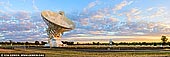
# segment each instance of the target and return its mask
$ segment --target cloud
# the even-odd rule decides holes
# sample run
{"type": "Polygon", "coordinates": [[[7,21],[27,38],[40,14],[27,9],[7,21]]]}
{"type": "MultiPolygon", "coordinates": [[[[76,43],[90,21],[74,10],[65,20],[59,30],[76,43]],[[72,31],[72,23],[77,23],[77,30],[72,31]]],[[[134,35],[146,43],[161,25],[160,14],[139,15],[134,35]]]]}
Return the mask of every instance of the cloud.
{"type": "Polygon", "coordinates": [[[35,0],[32,0],[32,6],[35,11],[39,11],[39,9],[35,4],[35,0]]]}
{"type": "Polygon", "coordinates": [[[96,4],[97,6],[98,1],[96,0],[96,1],[89,3],[88,8],[91,8],[95,6],[96,4]]]}
{"type": "Polygon", "coordinates": [[[114,22],[118,21],[118,19],[113,17],[108,18],[113,22],[114,22]]]}
{"type": "Polygon", "coordinates": [[[13,16],[18,19],[22,20],[27,19],[31,19],[31,16],[29,14],[31,13],[27,11],[19,11],[15,13],[11,16],[13,16]]]}
{"type": "Polygon", "coordinates": [[[163,8],[158,8],[158,10],[156,12],[149,16],[149,18],[154,18],[160,16],[161,16],[165,13],[165,9],[163,8]]]}
{"type": "Polygon", "coordinates": [[[133,3],[133,1],[128,2],[128,1],[125,0],[123,1],[119,4],[115,5],[116,6],[112,9],[114,12],[120,10],[124,7],[133,3]]]}
{"type": "Polygon", "coordinates": [[[138,9],[135,8],[131,9],[131,13],[135,15],[137,15],[141,13],[142,12],[138,9]]]}
{"type": "Polygon", "coordinates": [[[95,19],[100,19],[104,17],[104,15],[94,15],[90,18],[95,19]]]}
{"type": "Polygon", "coordinates": [[[26,41],[28,40],[33,41],[37,40],[42,41],[40,40],[38,39],[40,38],[47,38],[47,35],[42,35],[47,32],[45,32],[46,25],[38,14],[41,14],[37,12],[38,13],[30,13],[32,12],[22,10],[13,12],[7,12],[2,10],[1,12],[0,19],[0,35],[2,32],[4,40],[3,41],[13,40],[14,41],[26,41]]]}
{"type": "Polygon", "coordinates": [[[0,5],[4,10],[5,8],[5,11],[13,12],[15,10],[11,9],[12,4],[8,1],[10,0],[5,0],[7,1],[0,1],[0,5]]]}
{"type": "Polygon", "coordinates": [[[129,22],[133,19],[141,19],[143,17],[140,15],[142,11],[136,8],[132,8],[132,9],[124,13],[127,18],[128,23],[129,22]]]}
{"type": "Polygon", "coordinates": [[[82,10],[85,12],[86,12],[90,9],[94,7],[100,3],[99,0],[96,0],[96,1],[89,3],[87,7],[82,10]]]}
{"type": "Polygon", "coordinates": [[[84,18],[86,19],[81,19],[80,21],[83,26],[87,26],[88,24],[88,18],[84,18]]]}
{"type": "MultiPolygon", "coordinates": [[[[95,9],[91,9],[85,14],[81,14],[81,16],[78,16],[75,18],[70,18],[72,19],[76,19],[77,17],[79,17],[77,18],[81,20],[73,20],[79,23],[76,24],[82,24],[82,26],[78,25],[77,26],[82,29],[87,29],[85,30],[74,31],[73,34],[78,32],[82,34],[86,34],[89,33],[91,35],[108,35],[110,34],[105,32],[112,32],[114,33],[110,35],[121,35],[119,36],[126,35],[130,36],[135,35],[150,35],[147,33],[150,33],[152,35],[157,35],[161,33],[154,33],[157,32],[165,33],[166,32],[161,32],[162,30],[160,29],[165,28],[167,27],[159,27],[155,25],[154,26],[150,28],[151,27],[147,24],[151,24],[146,22],[147,21],[142,22],[141,19],[142,21],[144,14],[148,11],[143,11],[147,9],[143,9],[135,8],[130,8],[129,10],[121,12],[111,13],[113,11],[109,11],[113,9],[109,8],[105,7],[107,8],[98,8],[94,10],[96,11],[92,11],[95,9]],[[125,20],[125,22],[119,21],[119,17],[125,18],[124,17],[125,16],[126,18],[124,19],[128,19],[127,23],[125,20]],[[85,32],[83,31],[91,31],[89,32],[83,33],[85,32]],[[118,14],[116,13],[120,13],[120,15],[118,14]]],[[[125,2],[121,2],[123,3],[127,3],[129,5],[133,3],[133,1],[131,2],[127,2],[127,1],[125,2]]],[[[83,11],[82,13],[84,13],[83,11]]],[[[168,30],[167,28],[166,30],[168,30]]]]}
{"type": "Polygon", "coordinates": [[[105,34],[104,31],[89,31],[90,34],[99,35],[104,35],[105,34]]]}
{"type": "Polygon", "coordinates": [[[155,8],[151,7],[145,10],[150,11],[154,9],[155,8]]]}

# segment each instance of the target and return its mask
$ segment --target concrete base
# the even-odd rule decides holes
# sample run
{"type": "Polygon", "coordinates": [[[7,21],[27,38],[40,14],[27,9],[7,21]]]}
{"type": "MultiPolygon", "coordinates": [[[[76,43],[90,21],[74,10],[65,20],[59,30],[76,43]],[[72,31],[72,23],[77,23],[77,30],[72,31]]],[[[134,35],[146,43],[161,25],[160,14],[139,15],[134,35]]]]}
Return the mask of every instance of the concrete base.
{"type": "Polygon", "coordinates": [[[60,39],[50,39],[49,43],[44,45],[46,46],[44,47],[51,47],[49,46],[54,47],[61,47],[65,46],[61,41],[60,39]]]}

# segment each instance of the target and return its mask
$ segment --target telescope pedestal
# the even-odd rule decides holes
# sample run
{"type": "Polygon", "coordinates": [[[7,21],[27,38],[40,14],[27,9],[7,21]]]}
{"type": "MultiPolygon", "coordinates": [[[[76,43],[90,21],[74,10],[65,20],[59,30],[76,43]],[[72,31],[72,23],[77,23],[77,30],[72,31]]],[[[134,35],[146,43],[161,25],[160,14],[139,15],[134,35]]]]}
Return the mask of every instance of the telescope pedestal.
{"type": "Polygon", "coordinates": [[[63,47],[64,46],[60,39],[56,39],[52,38],[54,39],[49,39],[49,40],[48,44],[45,44],[46,47],[63,47]]]}
{"type": "Polygon", "coordinates": [[[62,47],[63,45],[63,44],[60,39],[56,39],[55,38],[51,39],[51,47],[62,47]]]}

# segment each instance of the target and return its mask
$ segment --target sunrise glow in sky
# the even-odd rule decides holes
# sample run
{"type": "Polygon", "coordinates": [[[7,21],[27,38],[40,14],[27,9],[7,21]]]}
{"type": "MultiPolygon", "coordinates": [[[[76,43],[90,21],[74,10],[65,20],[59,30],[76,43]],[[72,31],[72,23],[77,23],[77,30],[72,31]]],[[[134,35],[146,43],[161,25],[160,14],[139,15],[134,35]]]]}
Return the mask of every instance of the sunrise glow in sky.
{"type": "Polygon", "coordinates": [[[73,21],[77,27],[73,30],[68,32],[65,32],[61,40],[65,40],[79,42],[104,41],[105,41],[109,42],[109,38],[116,42],[117,41],[125,41],[129,42],[144,41],[148,41],[152,42],[156,41],[160,41],[161,35],[166,35],[169,39],[170,33],[170,20],[169,22],[170,14],[170,9],[169,4],[170,6],[170,0],[73,0],[22,0],[0,0],[0,41],[6,41],[10,40],[17,41],[47,41],[47,37],[46,30],[47,26],[40,16],[41,11],[45,10],[58,11],[63,11],[65,12],[67,17],[73,21]]]}

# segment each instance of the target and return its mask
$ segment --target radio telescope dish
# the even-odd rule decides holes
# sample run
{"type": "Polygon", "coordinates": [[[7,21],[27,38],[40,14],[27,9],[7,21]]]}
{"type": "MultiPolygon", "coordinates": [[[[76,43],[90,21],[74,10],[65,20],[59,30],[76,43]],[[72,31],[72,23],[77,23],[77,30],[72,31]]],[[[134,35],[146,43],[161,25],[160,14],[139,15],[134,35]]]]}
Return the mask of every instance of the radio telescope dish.
{"type": "Polygon", "coordinates": [[[48,26],[47,30],[46,30],[50,40],[49,39],[49,43],[51,39],[59,40],[57,41],[60,43],[56,43],[59,48],[60,44],[62,44],[60,40],[61,38],[61,34],[62,36],[63,32],[73,30],[75,27],[74,23],[65,16],[64,12],[60,11],[57,13],[58,12],[54,12],[47,10],[43,11],[42,10],[41,15],[42,17],[45,22],[48,26]]]}

